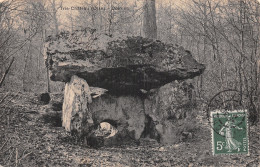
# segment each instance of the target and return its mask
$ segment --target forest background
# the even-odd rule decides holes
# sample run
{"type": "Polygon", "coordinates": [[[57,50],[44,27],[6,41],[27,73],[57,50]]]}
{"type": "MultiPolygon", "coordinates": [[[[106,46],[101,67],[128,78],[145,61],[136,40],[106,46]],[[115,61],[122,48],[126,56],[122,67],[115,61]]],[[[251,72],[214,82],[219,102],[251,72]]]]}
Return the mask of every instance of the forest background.
{"type": "MultiPolygon", "coordinates": [[[[47,71],[44,62],[44,42],[48,36],[54,36],[61,32],[79,30],[89,27],[101,33],[106,33],[107,35],[126,34],[130,36],[142,36],[147,37],[145,28],[146,20],[150,19],[155,20],[153,38],[169,43],[174,43],[182,46],[186,49],[190,51],[197,61],[206,65],[206,70],[202,75],[195,78],[191,81],[195,87],[193,93],[195,98],[200,101],[206,103],[215,94],[219,92],[232,89],[239,91],[241,95],[246,97],[251,106],[258,108],[259,104],[259,81],[260,47],[259,43],[260,31],[259,25],[260,19],[260,4],[258,0],[182,0],[175,1],[167,0],[82,0],[71,1],[67,0],[8,0],[0,2],[0,77],[3,82],[0,84],[1,89],[14,91],[37,92],[44,92],[48,91],[47,80],[47,71]],[[155,5],[151,15],[145,15],[145,8],[150,5],[155,5]],[[7,74],[9,65],[10,69],[7,74]]],[[[64,83],[50,82],[50,92],[63,91],[64,83]]]]}

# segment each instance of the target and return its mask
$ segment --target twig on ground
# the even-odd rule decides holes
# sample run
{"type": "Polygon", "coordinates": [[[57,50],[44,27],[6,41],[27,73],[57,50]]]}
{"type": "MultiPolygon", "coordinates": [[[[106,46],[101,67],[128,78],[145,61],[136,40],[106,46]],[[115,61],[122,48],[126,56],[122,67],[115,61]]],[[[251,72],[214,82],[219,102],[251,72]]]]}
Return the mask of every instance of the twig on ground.
{"type": "Polygon", "coordinates": [[[10,118],[9,113],[11,112],[8,112],[7,117],[7,126],[9,129],[10,125],[10,118]]]}
{"type": "Polygon", "coordinates": [[[19,92],[17,92],[14,96],[9,99],[6,103],[4,103],[3,107],[5,107],[8,103],[9,105],[10,101],[14,99],[14,98],[18,96],[19,92]]]}
{"type": "Polygon", "coordinates": [[[15,161],[16,165],[15,166],[17,167],[18,165],[18,149],[16,147],[16,160],[15,161]]]}
{"type": "Polygon", "coordinates": [[[12,148],[13,148],[15,147],[11,146],[10,147],[3,151],[1,154],[3,154],[12,148]]]}
{"type": "Polygon", "coordinates": [[[6,95],[1,99],[0,104],[2,103],[9,94],[9,93],[10,92],[6,93],[6,95]]]}
{"type": "Polygon", "coordinates": [[[18,161],[20,163],[21,160],[25,158],[29,155],[33,153],[31,152],[28,153],[21,157],[18,161]]]}
{"type": "Polygon", "coordinates": [[[8,159],[8,163],[12,162],[11,161],[12,156],[15,149],[13,149],[10,154],[8,159]]]}
{"type": "Polygon", "coordinates": [[[1,146],[0,151],[1,151],[7,142],[7,139],[4,144],[1,146]]]}
{"type": "Polygon", "coordinates": [[[5,113],[3,112],[0,116],[0,120],[2,117],[5,113]]]}

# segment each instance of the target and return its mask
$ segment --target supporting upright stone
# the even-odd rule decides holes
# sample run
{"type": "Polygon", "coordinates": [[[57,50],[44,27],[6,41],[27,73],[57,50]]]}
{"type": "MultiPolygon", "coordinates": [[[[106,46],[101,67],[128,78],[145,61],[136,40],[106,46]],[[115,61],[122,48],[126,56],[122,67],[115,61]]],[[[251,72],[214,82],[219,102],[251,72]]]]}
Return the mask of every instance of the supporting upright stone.
{"type": "Polygon", "coordinates": [[[150,127],[150,131],[154,131],[157,132],[157,135],[151,137],[157,139],[161,143],[175,143],[179,141],[182,134],[183,133],[189,132],[190,128],[187,126],[191,126],[195,127],[195,123],[191,121],[195,113],[191,111],[191,101],[188,89],[191,89],[187,83],[183,82],[176,81],[165,85],[158,89],[146,98],[144,103],[145,107],[145,114],[150,116],[152,125],[150,127]]]}
{"type": "Polygon", "coordinates": [[[62,119],[62,125],[66,130],[72,132],[76,132],[80,137],[86,131],[88,131],[88,129],[93,123],[91,112],[90,113],[87,106],[89,105],[87,104],[92,102],[90,89],[89,86],[85,80],[78,77],[74,75],[69,83],[66,83],[65,89],[63,106],[62,119]]]}

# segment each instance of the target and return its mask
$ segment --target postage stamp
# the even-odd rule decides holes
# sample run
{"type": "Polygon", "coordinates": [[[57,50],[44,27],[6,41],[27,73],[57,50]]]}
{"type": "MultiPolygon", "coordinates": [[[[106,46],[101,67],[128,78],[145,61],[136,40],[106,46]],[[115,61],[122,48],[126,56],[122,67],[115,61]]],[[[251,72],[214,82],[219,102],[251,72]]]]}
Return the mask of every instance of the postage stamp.
{"type": "Polygon", "coordinates": [[[245,154],[249,155],[249,140],[248,133],[247,110],[241,110],[227,111],[218,110],[211,112],[211,116],[212,136],[212,143],[213,155],[224,154],[245,154]]]}

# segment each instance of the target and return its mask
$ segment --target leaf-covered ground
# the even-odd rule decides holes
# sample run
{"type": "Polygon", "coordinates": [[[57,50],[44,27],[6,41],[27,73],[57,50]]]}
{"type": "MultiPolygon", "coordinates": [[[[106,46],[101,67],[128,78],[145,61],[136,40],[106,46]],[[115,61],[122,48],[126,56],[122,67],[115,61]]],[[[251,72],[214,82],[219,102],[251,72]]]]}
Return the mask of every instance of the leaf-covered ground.
{"type": "MultiPolygon", "coordinates": [[[[14,93],[9,93],[5,92],[0,94],[0,166],[23,166],[27,167],[42,166],[117,166],[207,166],[260,166],[260,157],[259,153],[260,143],[260,125],[250,127],[250,156],[244,155],[216,156],[212,156],[211,145],[211,134],[205,116],[203,112],[198,112],[197,120],[201,125],[200,129],[195,132],[193,138],[187,141],[172,145],[161,145],[151,140],[146,139],[142,140],[139,146],[135,145],[128,145],[113,147],[104,147],[97,149],[90,148],[81,144],[61,127],[61,123],[59,118],[60,112],[51,110],[49,105],[39,105],[36,94],[14,93]]],[[[57,94],[53,94],[51,98],[61,102],[61,96],[57,94]]]]}

